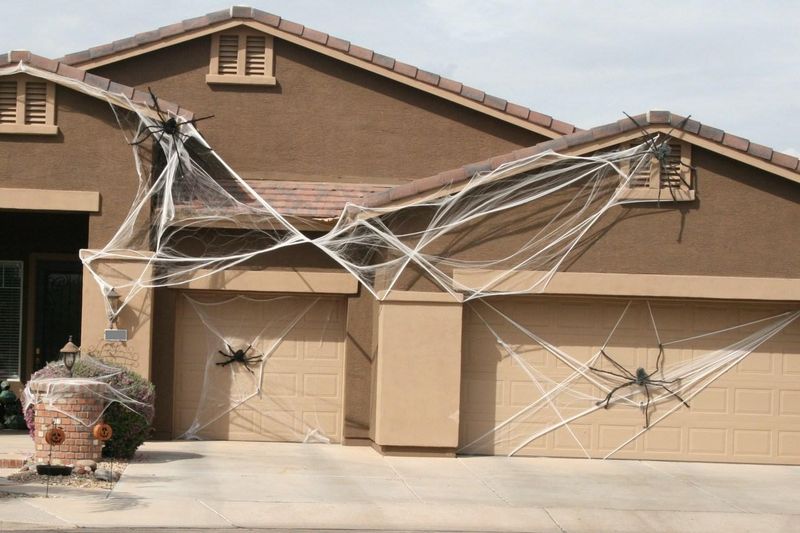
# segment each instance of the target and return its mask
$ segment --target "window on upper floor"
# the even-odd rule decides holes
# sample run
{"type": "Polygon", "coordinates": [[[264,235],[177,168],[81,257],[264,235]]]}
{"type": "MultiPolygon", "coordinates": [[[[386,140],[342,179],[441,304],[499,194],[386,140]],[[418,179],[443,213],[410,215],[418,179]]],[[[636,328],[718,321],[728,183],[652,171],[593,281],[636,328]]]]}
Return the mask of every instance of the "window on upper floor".
{"type": "Polygon", "coordinates": [[[51,135],[59,133],[55,122],[55,87],[53,83],[40,79],[27,76],[0,77],[0,133],[25,134],[40,134],[51,135]]]}
{"type": "Polygon", "coordinates": [[[212,36],[211,56],[209,73],[206,77],[207,83],[245,84],[276,85],[273,69],[273,38],[269,35],[249,29],[241,29],[217,33],[212,36]]]}
{"type": "MultiPolygon", "coordinates": [[[[626,200],[662,200],[691,201],[695,199],[695,190],[691,168],[691,144],[671,138],[666,145],[670,148],[662,160],[654,156],[642,163],[634,172],[622,197],[626,200]]],[[[635,142],[621,148],[626,149],[639,144],[635,142]]],[[[630,172],[626,165],[622,165],[622,171],[630,172]]]]}

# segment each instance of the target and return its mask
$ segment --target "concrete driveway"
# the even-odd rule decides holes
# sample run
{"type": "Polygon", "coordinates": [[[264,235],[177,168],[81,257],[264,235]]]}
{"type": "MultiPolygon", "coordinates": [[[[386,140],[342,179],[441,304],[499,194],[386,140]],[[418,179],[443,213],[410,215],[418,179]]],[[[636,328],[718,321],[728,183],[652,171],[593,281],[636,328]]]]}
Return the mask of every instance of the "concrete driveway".
{"type": "MultiPolygon", "coordinates": [[[[800,468],[794,467],[686,463],[485,457],[437,458],[384,457],[370,448],[301,444],[225,442],[147,442],[112,492],[58,491],[56,498],[0,498],[0,520],[54,527],[159,527],[442,530],[459,531],[795,531],[800,530],[800,468]]],[[[31,490],[24,487],[0,486],[0,491],[31,490]]]]}

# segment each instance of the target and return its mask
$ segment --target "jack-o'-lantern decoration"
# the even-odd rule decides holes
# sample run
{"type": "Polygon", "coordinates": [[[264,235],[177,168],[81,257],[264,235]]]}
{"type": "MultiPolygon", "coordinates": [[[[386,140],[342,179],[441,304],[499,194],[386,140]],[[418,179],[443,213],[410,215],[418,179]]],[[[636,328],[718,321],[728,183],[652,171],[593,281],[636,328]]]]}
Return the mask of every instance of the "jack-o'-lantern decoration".
{"type": "Polygon", "coordinates": [[[99,423],[94,426],[92,431],[94,438],[100,441],[105,442],[111,439],[113,434],[113,431],[111,426],[105,423],[99,423]]]}
{"type": "Polygon", "coordinates": [[[64,430],[58,427],[55,427],[48,430],[45,435],[45,440],[49,445],[54,446],[58,446],[62,444],[65,440],[66,436],[64,430]]]}

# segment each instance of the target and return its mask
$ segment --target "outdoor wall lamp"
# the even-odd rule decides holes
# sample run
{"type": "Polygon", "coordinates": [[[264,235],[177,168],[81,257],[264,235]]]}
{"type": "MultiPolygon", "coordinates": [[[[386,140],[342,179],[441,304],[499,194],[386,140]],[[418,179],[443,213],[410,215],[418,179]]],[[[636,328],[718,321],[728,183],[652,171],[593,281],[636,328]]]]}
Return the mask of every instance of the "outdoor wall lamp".
{"type": "Polygon", "coordinates": [[[105,294],[108,305],[108,310],[107,315],[110,327],[116,327],[117,315],[120,309],[121,297],[119,293],[112,286],[105,294]]]}
{"type": "Polygon", "coordinates": [[[61,349],[59,352],[66,368],[72,377],[72,370],[76,359],[80,357],[80,347],[76,346],[72,341],[72,336],[70,335],[66,344],[61,349]]]}

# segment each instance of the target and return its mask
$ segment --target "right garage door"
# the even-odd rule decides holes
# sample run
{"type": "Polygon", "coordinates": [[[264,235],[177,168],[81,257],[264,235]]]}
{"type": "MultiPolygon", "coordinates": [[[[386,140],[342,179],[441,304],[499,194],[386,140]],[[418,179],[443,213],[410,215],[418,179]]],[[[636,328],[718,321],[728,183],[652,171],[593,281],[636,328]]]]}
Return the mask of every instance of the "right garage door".
{"type": "MultiPolygon", "coordinates": [[[[682,406],[629,442],[644,426],[644,395],[635,396],[640,406],[617,399],[637,387],[622,388],[608,409],[590,410],[605,394],[593,381],[612,386],[622,381],[612,377],[604,382],[600,372],[586,371],[579,373],[553,353],[554,349],[585,363],[608,342],[604,351],[632,374],[639,367],[655,371],[659,352],[657,336],[667,346],[664,352],[665,367],[678,363],[735,357],[729,347],[775,323],[776,319],[759,321],[799,307],[748,303],[654,302],[615,300],[544,297],[512,297],[465,305],[462,372],[460,444],[462,453],[571,457],[614,458],[755,463],[800,464],[800,319],[790,323],[709,384],[696,388],[687,408],[682,406]],[[698,337],[669,346],[670,340],[698,337]],[[549,351],[539,341],[551,344],[549,351]],[[753,322],[750,326],[729,328],[753,322]]],[[[653,422],[679,402],[672,395],[650,409],[653,422]]],[[[598,360],[593,366],[624,372],[598,360]]],[[[655,385],[656,394],[667,394],[655,385]]],[[[680,387],[680,381],[668,386],[680,387]]]]}

